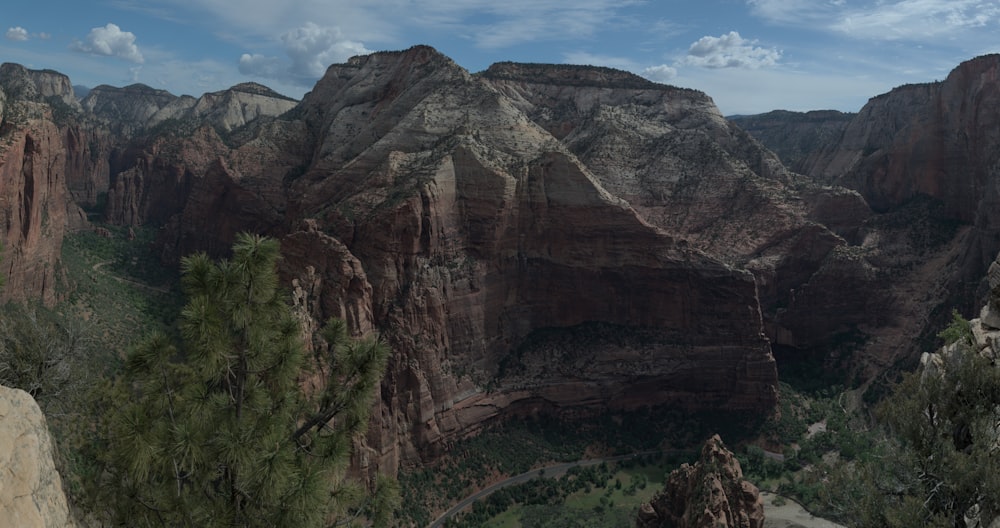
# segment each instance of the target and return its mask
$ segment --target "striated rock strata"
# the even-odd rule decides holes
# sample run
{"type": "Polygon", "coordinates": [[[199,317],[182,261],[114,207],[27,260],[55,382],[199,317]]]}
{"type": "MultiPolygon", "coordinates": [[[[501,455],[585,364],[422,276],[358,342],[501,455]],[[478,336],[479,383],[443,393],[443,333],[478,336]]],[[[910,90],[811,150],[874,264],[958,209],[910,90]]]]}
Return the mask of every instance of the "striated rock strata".
{"type": "MultiPolygon", "coordinates": [[[[524,106],[488,75],[473,76],[429,47],[417,47],[403,52],[377,53],[332,66],[298,107],[279,119],[256,122],[223,142],[214,127],[202,127],[189,137],[158,140],[134,168],[115,177],[123,184],[109,193],[109,215],[124,222],[143,222],[169,212],[146,190],[165,185],[180,198],[164,233],[164,254],[175,257],[198,249],[223,254],[237,231],[247,229],[282,237],[285,277],[294,282],[298,302],[318,321],[330,316],[346,317],[356,332],[379,331],[389,339],[395,351],[368,438],[366,459],[388,470],[434,454],[498,416],[573,408],[632,407],[670,402],[691,407],[723,407],[768,412],[775,403],[776,371],[764,329],[755,277],[650,221],[636,206],[610,188],[604,176],[526,112],[524,106]]],[[[674,90],[628,76],[627,83],[639,83],[648,100],[673,101],[674,90]]],[[[711,105],[703,95],[695,96],[703,108],[711,105]]]]}
{"type": "Polygon", "coordinates": [[[764,528],[764,508],[758,489],[748,481],[744,480],[739,462],[725,446],[719,436],[715,435],[703,445],[699,461],[692,465],[684,464],[667,477],[663,490],[655,495],[650,502],[640,506],[635,525],[639,528],[764,528]]]}
{"type": "Polygon", "coordinates": [[[39,299],[47,303],[55,302],[59,251],[66,228],[86,222],[79,209],[69,198],[66,186],[66,171],[72,160],[65,150],[75,133],[68,124],[57,125],[56,121],[65,118],[65,108],[55,109],[51,101],[73,96],[68,77],[55,72],[28,70],[18,65],[5,64],[0,67],[0,241],[4,248],[2,266],[8,284],[0,293],[0,299],[39,299]]]}
{"type": "Polygon", "coordinates": [[[24,391],[0,386],[0,520],[4,526],[23,528],[68,528],[76,525],[69,512],[60,477],[54,466],[51,442],[45,420],[36,402],[24,391]]]}

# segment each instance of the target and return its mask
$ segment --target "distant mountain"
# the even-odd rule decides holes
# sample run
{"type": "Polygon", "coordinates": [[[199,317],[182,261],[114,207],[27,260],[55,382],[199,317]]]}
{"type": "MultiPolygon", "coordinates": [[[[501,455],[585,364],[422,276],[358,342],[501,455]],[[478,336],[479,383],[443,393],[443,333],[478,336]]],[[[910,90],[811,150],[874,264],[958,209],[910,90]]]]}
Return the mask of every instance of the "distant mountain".
{"type": "Polygon", "coordinates": [[[86,97],[90,92],[92,88],[82,85],[72,85],[73,90],[74,94],[77,99],[82,99],[86,97]]]}
{"type": "Polygon", "coordinates": [[[827,146],[838,141],[843,131],[856,114],[827,110],[804,112],[793,112],[782,110],[776,110],[765,114],[734,116],[727,118],[745,130],[779,156],[784,164],[793,171],[800,172],[811,163],[810,158],[827,146]]]}

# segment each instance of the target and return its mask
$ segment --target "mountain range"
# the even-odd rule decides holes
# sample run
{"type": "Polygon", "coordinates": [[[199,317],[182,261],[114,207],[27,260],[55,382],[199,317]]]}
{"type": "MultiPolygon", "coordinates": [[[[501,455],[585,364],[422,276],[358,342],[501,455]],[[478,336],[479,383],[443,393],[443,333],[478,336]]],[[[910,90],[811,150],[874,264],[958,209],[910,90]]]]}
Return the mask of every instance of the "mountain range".
{"type": "Polygon", "coordinates": [[[380,332],[395,350],[363,445],[362,469],[388,471],[434,458],[454,442],[500,417],[669,404],[690,408],[771,412],[777,402],[777,361],[815,360],[847,382],[865,386],[890,369],[913,364],[954,306],[967,311],[984,299],[983,275],[1000,249],[1000,103],[1000,55],[983,56],[961,64],[942,82],[901,87],[873,98],[857,114],[780,112],[726,119],[705,93],[654,83],[620,70],[580,66],[500,63],[473,75],[430,47],[418,46],[403,51],[373,53],[333,66],[300,102],[250,82],[193,99],[144,86],[96,86],[80,100],[66,75],[12,64],[0,65],[0,222],[7,282],[3,299],[57,301],[62,280],[58,263],[63,236],[98,221],[125,226],[161,226],[157,249],[168,263],[196,250],[223,257],[239,231],[259,232],[281,240],[283,276],[307,328],[331,317],[342,317],[356,335],[380,332]]]}

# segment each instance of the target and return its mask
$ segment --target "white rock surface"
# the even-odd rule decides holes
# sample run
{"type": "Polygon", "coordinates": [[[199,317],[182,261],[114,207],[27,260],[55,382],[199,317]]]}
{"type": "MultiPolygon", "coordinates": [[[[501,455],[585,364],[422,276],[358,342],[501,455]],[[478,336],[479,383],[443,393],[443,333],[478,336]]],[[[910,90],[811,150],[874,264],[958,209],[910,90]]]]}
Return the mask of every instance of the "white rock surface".
{"type": "Polygon", "coordinates": [[[34,399],[24,391],[0,386],[0,525],[21,528],[63,528],[76,526],[70,516],[60,477],[54,466],[51,441],[45,419],[34,399]]]}

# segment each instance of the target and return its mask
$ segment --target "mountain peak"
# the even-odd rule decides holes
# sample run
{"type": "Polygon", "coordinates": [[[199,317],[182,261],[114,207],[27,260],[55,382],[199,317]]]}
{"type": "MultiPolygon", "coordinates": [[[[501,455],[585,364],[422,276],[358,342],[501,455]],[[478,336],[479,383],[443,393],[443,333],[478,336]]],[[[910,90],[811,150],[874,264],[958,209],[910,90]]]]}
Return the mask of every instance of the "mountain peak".
{"type": "Polygon", "coordinates": [[[663,89],[665,86],[626,71],[607,67],[579,65],[506,62],[498,62],[478,74],[486,78],[572,86],[602,87],[630,89],[663,89]]]}

